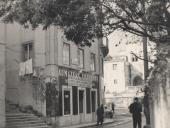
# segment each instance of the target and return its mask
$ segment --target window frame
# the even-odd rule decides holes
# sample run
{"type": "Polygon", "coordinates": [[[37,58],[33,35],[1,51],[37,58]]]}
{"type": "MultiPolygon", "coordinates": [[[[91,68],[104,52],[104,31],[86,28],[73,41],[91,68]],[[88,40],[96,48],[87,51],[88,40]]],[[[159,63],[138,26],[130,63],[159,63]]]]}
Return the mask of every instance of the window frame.
{"type": "Polygon", "coordinates": [[[65,42],[63,42],[63,53],[62,51],[63,59],[63,65],[71,66],[70,65],[71,61],[70,63],[71,59],[71,53],[70,55],[71,51],[70,44],[65,42]],[[69,48],[69,53],[68,51],[69,54],[69,58],[68,63],[69,64],[65,63],[64,56],[64,51],[65,53],[64,49],[64,45],[68,46],[69,48]]]}
{"type": "Polygon", "coordinates": [[[114,79],[113,83],[115,84],[119,84],[118,83],[117,79],[114,79]]]}
{"type": "Polygon", "coordinates": [[[117,68],[118,64],[113,64],[112,66],[113,70],[117,70],[117,68]]]}
{"type": "Polygon", "coordinates": [[[90,53],[90,67],[91,71],[94,71],[95,73],[96,69],[96,54],[94,53],[90,53]],[[94,69],[92,69],[92,61],[94,61],[94,69]],[[92,55],[94,58],[94,60],[92,60],[92,55]]]}
{"type": "Polygon", "coordinates": [[[84,64],[85,66],[84,62],[85,64],[84,58],[85,60],[84,53],[84,49],[78,48],[78,63],[80,68],[83,69],[84,69],[84,64]],[[80,51],[82,51],[82,56],[83,54],[82,59],[83,57],[82,61],[83,59],[83,66],[81,66],[80,59],[81,61],[80,51]]]}
{"type": "Polygon", "coordinates": [[[131,60],[133,62],[137,62],[138,60],[138,58],[134,55],[132,55],[131,60]]]}
{"type": "Polygon", "coordinates": [[[33,45],[33,41],[30,41],[22,44],[22,52],[23,52],[23,56],[22,59],[23,61],[26,61],[30,59],[33,59],[34,58],[34,45],[33,45]],[[31,46],[31,51],[30,51],[30,46],[31,46]],[[26,47],[27,47],[27,48],[26,47]],[[31,52],[32,51],[32,52],[31,52]]]}

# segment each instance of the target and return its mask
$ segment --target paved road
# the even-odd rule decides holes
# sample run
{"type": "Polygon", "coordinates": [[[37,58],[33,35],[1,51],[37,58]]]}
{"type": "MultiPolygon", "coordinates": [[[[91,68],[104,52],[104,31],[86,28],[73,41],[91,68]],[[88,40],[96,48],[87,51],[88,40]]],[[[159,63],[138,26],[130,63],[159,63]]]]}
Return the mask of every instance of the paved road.
{"type": "MultiPolygon", "coordinates": [[[[114,123],[108,124],[102,125],[104,126],[100,126],[96,127],[98,126],[90,127],[91,128],[132,128],[133,126],[132,122],[133,124],[131,117],[126,115],[124,116],[122,116],[116,117],[120,119],[120,121],[114,123]]],[[[145,122],[146,121],[141,122],[144,124],[145,122]]],[[[144,116],[143,119],[141,120],[144,120],[144,116]]]]}

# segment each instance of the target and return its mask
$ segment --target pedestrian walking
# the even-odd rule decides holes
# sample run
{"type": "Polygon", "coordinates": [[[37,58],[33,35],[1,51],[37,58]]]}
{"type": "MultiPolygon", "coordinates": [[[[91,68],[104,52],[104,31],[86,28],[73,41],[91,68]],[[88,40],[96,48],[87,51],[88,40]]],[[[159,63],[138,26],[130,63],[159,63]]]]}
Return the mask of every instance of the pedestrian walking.
{"type": "Polygon", "coordinates": [[[138,126],[138,128],[141,128],[142,126],[142,117],[141,119],[142,106],[139,102],[138,98],[136,97],[135,96],[134,101],[129,107],[129,110],[131,114],[132,112],[133,124],[133,128],[137,128],[137,124],[138,126]]]}
{"type": "Polygon", "coordinates": [[[115,105],[116,104],[112,103],[112,109],[114,115],[115,109],[115,105]]]}
{"type": "Polygon", "coordinates": [[[100,122],[100,125],[102,125],[104,120],[104,109],[103,105],[99,106],[98,105],[97,114],[97,127],[99,124],[100,122]]]}

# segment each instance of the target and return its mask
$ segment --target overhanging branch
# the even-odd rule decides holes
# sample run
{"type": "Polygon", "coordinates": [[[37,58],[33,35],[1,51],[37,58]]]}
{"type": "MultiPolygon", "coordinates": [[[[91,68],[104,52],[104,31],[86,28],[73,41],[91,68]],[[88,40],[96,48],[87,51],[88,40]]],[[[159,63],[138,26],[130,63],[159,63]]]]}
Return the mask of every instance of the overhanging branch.
{"type": "Polygon", "coordinates": [[[138,58],[138,59],[146,61],[154,64],[156,62],[152,61],[151,61],[147,59],[142,58],[138,56],[134,53],[131,51],[131,54],[138,58]]]}

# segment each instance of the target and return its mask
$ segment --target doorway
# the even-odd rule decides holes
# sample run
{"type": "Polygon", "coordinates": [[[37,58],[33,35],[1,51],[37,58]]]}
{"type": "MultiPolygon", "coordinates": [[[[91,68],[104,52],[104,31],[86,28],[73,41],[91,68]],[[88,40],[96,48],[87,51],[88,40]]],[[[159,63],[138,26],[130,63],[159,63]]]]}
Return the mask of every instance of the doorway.
{"type": "Polygon", "coordinates": [[[80,121],[81,123],[84,122],[85,118],[85,95],[84,90],[79,90],[79,109],[80,121]]]}
{"type": "Polygon", "coordinates": [[[96,119],[96,110],[97,106],[96,108],[97,103],[96,92],[97,91],[91,91],[91,95],[92,109],[92,120],[95,121],[96,119]]]}

